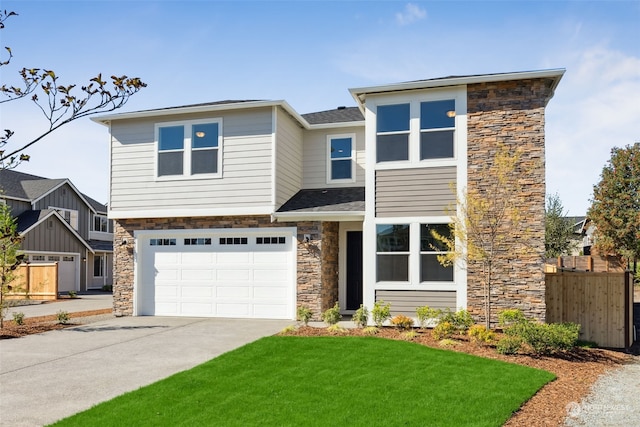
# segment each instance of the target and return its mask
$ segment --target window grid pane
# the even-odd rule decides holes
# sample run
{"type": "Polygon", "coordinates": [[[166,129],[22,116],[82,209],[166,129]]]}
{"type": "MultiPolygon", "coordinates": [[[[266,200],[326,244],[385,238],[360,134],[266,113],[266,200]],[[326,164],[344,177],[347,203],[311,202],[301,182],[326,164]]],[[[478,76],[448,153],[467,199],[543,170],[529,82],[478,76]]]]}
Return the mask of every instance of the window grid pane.
{"type": "Polygon", "coordinates": [[[199,148],[207,148],[218,147],[218,136],[219,138],[218,123],[210,123],[208,124],[194,124],[192,127],[192,148],[196,149],[199,148]]]}
{"type": "Polygon", "coordinates": [[[184,126],[171,126],[167,127],[163,127],[159,128],[159,136],[158,147],[159,151],[174,150],[182,150],[184,147],[184,126]]]}
{"type": "Polygon", "coordinates": [[[192,151],[191,158],[191,174],[217,173],[218,169],[218,149],[200,149],[192,151]]]}
{"type": "Polygon", "coordinates": [[[455,100],[444,100],[440,101],[421,102],[420,106],[420,112],[421,116],[420,121],[421,125],[421,129],[452,128],[455,128],[455,100]]]}
{"type": "Polygon", "coordinates": [[[400,104],[394,105],[377,106],[377,132],[388,132],[409,131],[410,114],[410,104],[400,104]]]}

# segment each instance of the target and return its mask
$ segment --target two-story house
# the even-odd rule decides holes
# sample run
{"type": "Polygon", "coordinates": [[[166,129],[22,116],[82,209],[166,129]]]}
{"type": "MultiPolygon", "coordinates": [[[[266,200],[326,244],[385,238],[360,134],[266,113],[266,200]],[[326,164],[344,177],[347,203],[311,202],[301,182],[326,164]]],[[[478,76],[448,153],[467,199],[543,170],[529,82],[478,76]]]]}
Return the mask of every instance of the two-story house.
{"type": "Polygon", "coordinates": [[[115,220],[115,263],[114,304],[115,314],[276,318],[295,319],[297,305],[307,305],[316,316],[338,301],[343,313],[350,313],[362,304],[371,309],[376,300],[391,302],[393,312],[414,315],[416,306],[457,309],[466,308],[480,319],[482,311],[482,273],[459,262],[450,268],[439,265],[430,230],[446,233],[452,217],[446,212],[465,188],[484,186],[473,171],[491,161],[499,144],[522,151],[521,162],[526,163],[521,208],[530,238],[530,256],[521,258],[495,279],[499,286],[493,299],[498,307],[518,307],[534,318],[545,319],[545,292],[543,267],[545,186],[544,149],[544,110],[565,70],[537,71],[452,77],[350,89],[357,106],[301,115],[285,101],[229,101],[100,116],[93,120],[110,127],[110,186],[109,217],[115,220]]]}
{"type": "Polygon", "coordinates": [[[113,221],[107,219],[107,207],[82,193],[67,179],[50,179],[11,170],[0,170],[0,202],[8,205],[17,221],[18,230],[23,237],[22,250],[25,254],[25,261],[32,263],[58,263],[58,292],[79,291],[98,289],[113,283],[113,221]]]}

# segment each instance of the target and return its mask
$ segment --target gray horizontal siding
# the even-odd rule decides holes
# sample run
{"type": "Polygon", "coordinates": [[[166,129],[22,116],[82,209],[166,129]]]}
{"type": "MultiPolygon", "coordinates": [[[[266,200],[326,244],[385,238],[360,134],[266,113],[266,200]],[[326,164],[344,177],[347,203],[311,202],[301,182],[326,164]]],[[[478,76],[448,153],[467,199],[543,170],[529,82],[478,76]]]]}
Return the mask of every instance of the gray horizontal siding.
{"type": "Polygon", "coordinates": [[[272,165],[272,108],[266,108],[210,114],[198,114],[162,117],[162,122],[196,120],[206,118],[223,118],[223,141],[222,178],[202,179],[156,180],[155,173],[154,119],[148,119],[116,121],[112,125],[111,176],[111,193],[110,208],[114,211],[124,210],[167,209],[180,209],[194,207],[201,209],[214,208],[233,208],[270,205],[271,201],[272,187],[271,173],[272,165]]]}
{"type": "Polygon", "coordinates": [[[377,217],[426,216],[438,216],[447,214],[446,209],[455,204],[456,198],[452,186],[456,181],[456,167],[452,166],[442,167],[420,168],[390,170],[376,170],[375,208],[377,217]]]}
{"type": "Polygon", "coordinates": [[[283,204],[299,191],[302,185],[302,144],[303,134],[302,129],[297,122],[292,119],[290,115],[286,114],[282,111],[278,110],[277,118],[276,147],[277,152],[275,173],[276,175],[276,202],[277,208],[283,204]]]}
{"type": "Polygon", "coordinates": [[[456,310],[456,291],[403,290],[377,290],[375,294],[376,301],[383,301],[390,304],[391,312],[392,316],[401,314],[414,317],[416,316],[416,308],[426,305],[435,309],[447,309],[456,310]]]}

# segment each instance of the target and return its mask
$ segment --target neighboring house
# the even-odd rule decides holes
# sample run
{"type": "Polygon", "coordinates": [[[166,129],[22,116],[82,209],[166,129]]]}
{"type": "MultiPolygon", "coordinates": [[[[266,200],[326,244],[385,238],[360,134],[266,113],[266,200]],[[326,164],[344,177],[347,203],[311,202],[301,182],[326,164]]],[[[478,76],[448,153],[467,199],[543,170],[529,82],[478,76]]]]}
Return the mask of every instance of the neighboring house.
{"type": "Polygon", "coordinates": [[[50,179],[10,170],[0,170],[0,203],[6,203],[17,220],[18,230],[23,237],[22,248],[26,255],[25,260],[31,263],[58,262],[58,292],[83,291],[90,289],[99,289],[113,283],[113,222],[107,218],[107,207],[78,191],[68,179],[50,179]]]}
{"type": "Polygon", "coordinates": [[[594,242],[594,237],[595,227],[589,219],[584,216],[578,217],[566,217],[572,223],[573,235],[571,241],[572,245],[568,254],[569,256],[591,255],[591,248],[594,242]]]}
{"type": "Polygon", "coordinates": [[[376,300],[391,302],[393,313],[415,314],[415,307],[466,308],[479,320],[483,311],[482,273],[474,266],[441,267],[431,243],[431,228],[446,234],[450,218],[445,209],[456,202],[455,191],[484,186],[473,170],[491,161],[499,144],[521,149],[522,178],[521,211],[529,237],[530,254],[496,271],[493,301],[495,308],[518,307],[534,318],[545,320],[544,253],[545,177],[544,110],[565,70],[538,71],[453,77],[350,89],[358,106],[300,115],[286,101],[229,101],[109,115],[92,118],[110,129],[110,182],[109,217],[115,220],[115,257],[114,307],[116,315],[163,315],[272,318],[295,319],[297,305],[311,308],[316,318],[338,300],[342,313],[351,313],[362,304],[371,309],[376,300]]]}

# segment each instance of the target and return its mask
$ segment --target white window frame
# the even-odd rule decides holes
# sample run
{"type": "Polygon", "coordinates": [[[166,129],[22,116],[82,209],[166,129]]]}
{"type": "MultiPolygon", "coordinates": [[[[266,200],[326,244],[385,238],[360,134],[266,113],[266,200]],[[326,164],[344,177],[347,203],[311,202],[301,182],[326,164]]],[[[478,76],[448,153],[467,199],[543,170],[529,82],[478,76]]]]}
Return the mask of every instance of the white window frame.
{"type": "Polygon", "coordinates": [[[94,255],[93,278],[101,278],[105,277],[106,265],[106,255],[99,254],[95,254],[97,255],[94,255]],[[95,266],[95,262],[98,258],[100,261],[101,273],[100,275],[96,275],[95,266]]]}
{"type": "Polygon", "coordinates": [[[156,181],[168,181],[190,179],[201,179],[222,178],[223,174],[222,154],[223,152],[223,118],[211,118],[205,119],[182,121],[159,122],[154,125],[154,176],[156,181]],[[192,129],[193,125],[204,124],[211,124],[215,123],[218,124],[217,170],[218,169],[216,173],[212,173],[192,174],[191,167],[192,151],[198,151],[203,149],[192,149],[192,129]],[[159,138],[159,129],[173,126],[182,126],[184,131],[183,148],[183,173],[179,175],[168,175],[158,176],[159,138]]]}
{"type": "Polygon", "coordinates": [[[349,133],[347,134],[335,134],[327,135],[326,142],[326,183],[329,184],[349,183],[353,183],[357,180],[355,176],[356,170],[356,133],[349,133]],[[345,179],[332,179],[332,164],[334,159],[331,158],[331,142],[335,139],[345,139],[347,138],[351,139],[351,153],[349,158],[341,158],[336,160],[351,160],[351,178],[345,179]]]}
{"type": "MultiPolygon", "coordinates": [[[[415,92],[409,95],[401,94],[380,96],[380,100],[376,95],[367,101],[368,107],[372,109],[374,121],[371,126],[373,130],[371,136],[376,135],[367,149],[373,152],[371,154],[376,170],[434,166],[432,167],[458,165],[459,148],[462,143],[466,144],[466,92],[456,87],[448,89],[433,89],[415,92]],[[442,128],[437,130],[454,130],[453,157],[420,160],[420,137],[422,133],[420,122],[420,107],[422,102],[442,101],[445,100],[455,100],[455,128],[442,128]],[[398,105],[399,104],[410,104],[409,145],[409,160],[377,162],[376,144],[377,136],[386,133],[379,133],[375,130],[377,125],[377,110],[378,106],[398,105]]],[[[393,132],[397,133],[407,133],[405,132],[393,132]]]]}
{"type": "Polygon", "coordinates": [[[74,230],[78,231],[79,225],[78,215],[78,211],[71,209],[50,206],[47,208],[57,211],[62,217],[74,230]],[[66,214],[69,213],[69,220],[66,219],[66,214]]]}

